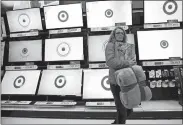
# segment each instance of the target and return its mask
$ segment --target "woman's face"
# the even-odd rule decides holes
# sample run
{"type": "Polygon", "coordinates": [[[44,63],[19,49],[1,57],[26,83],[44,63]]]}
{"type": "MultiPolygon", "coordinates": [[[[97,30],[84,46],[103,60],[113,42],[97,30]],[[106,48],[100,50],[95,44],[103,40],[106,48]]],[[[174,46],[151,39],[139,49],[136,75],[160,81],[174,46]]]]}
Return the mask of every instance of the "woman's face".
{"type": "Polygon", "coordinates": [[[116,40],[121,42],[121,40],[122,42],[124,38],[124,34],[123,30],[119,29],[117,29],[115,33],[115,36],[116,40]]]}

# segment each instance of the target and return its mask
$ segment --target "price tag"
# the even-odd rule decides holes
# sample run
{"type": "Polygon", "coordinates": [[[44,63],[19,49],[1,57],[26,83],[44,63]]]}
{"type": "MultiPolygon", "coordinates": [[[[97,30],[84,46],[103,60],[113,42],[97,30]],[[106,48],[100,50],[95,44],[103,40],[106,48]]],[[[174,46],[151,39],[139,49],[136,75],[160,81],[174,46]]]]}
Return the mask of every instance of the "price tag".
{"type": "Polygon", "coordinates": [[[154,62],[155,67],[156,66],[160,66],[164,64],[163,62],[154,62]]]}
{"type": "Polygon", "coordinates": [[[38,69],[38,66],[36,65],[32,65],[28,66],[6,66],[5,69],[8,70],[31,70],[38,69]]]}
{"type": "Polygon", "coordinates": [[[125,26],[126,24],[126,22],[123,22],[119,23],[115,23],[115,26],[125,26]]]}
{"type": "Polygon", "coordinates": [[[182,60],[170,60],[168,61],[146,61],[142,62],[142,65],[145,66],[160,66],[173,65],[182,65],[182,63],[183,65],[182,60]]]}
{"type": "Polygon", "coordinates": [[[13,104],[17,104],[22,105],[20,104],[25,105],[32,103],[31,102],[31,101],[18,101],[13,104]]]}
{"type": "Polygon", "coordinates": [[[81,28],[71,28],[73,29],[68,29],[67,32],[70,33],[77,32],[81,32],[81,28]]]}
{"type": "Polygon", "coordinates": [[[162,28],[175,27],[180,27],[180,23],[170,22],[169,23],[157,24],[144,24],[144,27],[145,29],[150,28],[162,28]]]}
{"type": "Polygon", "coordinates": [[[182,61],[180,60],[173,60],[175,61],[171,61],[169,62],[173,65],[182,65],[182,61]]]}
{"type": "Polygon", "coordinates": [[[96,64],[89,64],[89,68],[107,68],[109,67],[105,64],[107,63],[98,63],[96,64]]]}
{"type": "Polygon", "coordinates": [[[167,20],[168,23],[178,23],[178,19],[173,19],[175,20],[167,20]]]}
{"type": "Polygon", "coordinates": [[[1,104],[13,104],[17,102],[15,101],[13,101],[7,100],[5,101],[1,101],[1,104]]]}
{"type": "Polygon", "coordinates": [[[81,28],[73,28],[71,29],[65,29],[53,30],[49,30],[49,34],[55,34],[68,33],[81,32],[81,28]]]}
{"type": "Polygon", "coordinates": [[[47,65],[47,69],[53,70],[56,69],[79,69],[80,68],[80,64],[72,64],[68,65],[47,65]]]}
{"type": "Polygon", "coordinates": [[[60,102],[60,105],[66,106],[69,105],[76,105],[78,103],[76,102],[60,102]]]}
{"type": "Polygon", "coordinates": [[[103,106],[104,104],[104,102],[97,102],[97,106],[103,106]]]}
{"type": "Polygon", "coordinates": [[[95,106],[100,106],[104,107],[105,106],[110,106],[108,107],[113,106],[115,106],[115,103],[113,102],[86,102],[86,104],[84,105],[88,106],[92,106],[90,107],[95,106]]]}
{"type": "Polygon", "coordinates": [[[18,37],[31,36],[38,36],[39,32],[38,34],[38,31],[34,31],[32,32],[20,33],[16,33],[10,34],[10,37],[18,37]]]}
{"type": "Polygon", "coordinates": [[[180,27],[180,23],[167,23],[167,27],[180,27]]]}
{"type": "Polygon", "coordinates": [[[37,105],[44,105],[48,103],[45,101],[38,101],[34,104],[37,105]]]}
{"type": "Polygon", "coordinates": [[[34,104],[36,105],[40,105],[44,106],[49,105],[55,105],[60,106],[58,105],[62,106],[75,105],[78,103],[76,102],[71,101],[73,102],[63,102],[65,101],[61,102],[57,102],[47,101],[39,101],[34,104]]]}
{"type": "Polygon", "coordinates": [[[63,29],[59,29],[61,30],[49,30],[49,34],[56,34],[63,33],[63,29]]]}
{"type": "MultiPolygon", "coordinates": [[[[98,27],[94,28],[91,28],[91,31],[95,32],[96,31],[111,31],[115,29],[117,27],[98,27]]],[[[124,29],[125,30],[129,29],[128,28],[128,26],[124,25],[126,26],[118,26],[124,29]]]]}
{"type": "Polygon", "coordinates": [[[163,26],[163,24],[144,24],[144,27],[145,29],[150,28],[162,28],[163,26]]]}
{"type": "Polygon", "coordinates": [[[47,69],[63,69],[63,66],[61,65],[47,65],[47,69]]]}
{"type": "Polygon", "coordinates": [[[103,64],[98,64],[98,67],[101,68],[107,68],[108,67],[105,63],[103,64]]]}

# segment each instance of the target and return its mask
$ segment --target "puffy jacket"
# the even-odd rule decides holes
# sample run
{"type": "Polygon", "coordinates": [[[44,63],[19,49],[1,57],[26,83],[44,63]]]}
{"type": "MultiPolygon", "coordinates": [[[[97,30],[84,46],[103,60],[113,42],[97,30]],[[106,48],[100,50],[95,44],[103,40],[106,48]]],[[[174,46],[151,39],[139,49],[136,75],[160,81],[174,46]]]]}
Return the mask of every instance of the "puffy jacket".
{"type": "MultiPolygon", "coordinates": [[[[114,42],[108,42],[107,46],[106,47],[105,53],[106,61],[107,66],[109,66],[109,80],[110,84],[115,84],[117,85],[115,77],[115,71],[119,70],[120,69],[125,68],[130,66],[129,61],[131,58],[135,58],[133,57],[128,57],[128,55],[133,55],[129,53],[131,52],[129,50],[129,52],[126,51],[131,49],[128,49],[130,46],[132,51],[133,50],[135,50],[135,46],[133,44],[117,42],[113,43],[114,42]]],[[[132,52],[133,53],[135,53],[135,51],[132,52]]]]}

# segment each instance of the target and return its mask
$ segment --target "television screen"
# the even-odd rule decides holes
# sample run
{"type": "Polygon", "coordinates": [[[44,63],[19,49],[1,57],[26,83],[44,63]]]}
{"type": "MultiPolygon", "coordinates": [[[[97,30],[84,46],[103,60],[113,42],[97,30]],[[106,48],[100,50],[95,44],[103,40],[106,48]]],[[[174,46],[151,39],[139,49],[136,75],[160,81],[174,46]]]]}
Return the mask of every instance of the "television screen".
{"type": "Polygon", "coordinates": [[[175,29],[171,30],[162,30],[144,31],[137,31],[138,42],[139,60],[155,60],[168,59],[171,57],[178,57],[182,58],[182,29],[175,29]]]}
{"type": "Polygon", "coordinates": [[[62,28],[75,27],[82,27],[83,25],[82,7],[82,4],[80,3],[76,4],[61,5],[55,6],[50,6],[44,7],[44,12],[46,25],[46,29],[62,28]]]}
{"type": "Polygon", "coordinates": [[[82,76],[82,70],[43,70],[43,74],[42,75],[40,84],[38,92],[38,95],[72,95],[81,96],[81,92],[82,76]]]}
{"type": "Polygon", "coordinates": [[[47,39],[45,41],[45,61],[61,61],[78,60],[82,60],[84,59],[83,48],[83,37],[70,37],[68,38],[63,38],[47,39]]]}
{"type": "Polygon", "coordinates": [[[12,11],[8,11],[6,12],[7,16],[8,23],[10,31],[11,32],[18,32],[34,30],[42,30],[43,28],[42,29],[42,24],[40,10],[39,8],[30,8],[32,9],[16,10],[12,11]]]}
{"type": "Polygon", "coordinates": [[[144,23],[160,23],[167,22],[167,20],[179,20],[177,21],[182,22],[182,1],[173,0],[159,1],[146,1],[144,0],[144,23]]]}
{"type": "Polygon", "coordinates": [[[19,62],[36,61],[42,61],[42,40],[29,40],[25,41],[15,41],[9,42],[9,62],[19,62]]]}
{"type": "Polygon", "coordinates": [[[112,99],[113,97],[112,93],[110,89],[110,85],[108,81],[108,77],[109,71],[108,69],[87,69],[89,70],[84,70],[84,75],[83,92],[83,99],[112,99]]]}
{"type": "Polygon", "coordinates": [[[87,22],[88,28],[101,27],[106,27],[115,26],[115,23],[124,23],[127,25],[132,25],[132,1],[98,1],[96,2],[86,2],[86,6],[87,22]]]}
{"type": "Polygon", "coordinates": [[[2,81],[1,86],[2,87],[1,90],[2,94],[7,94],[14,95],[12,94],[18,95],[16,94],[21,95],[35,95],[40,74],[40,70],[33,70],[29,71],[6,71],[2,81]]]}

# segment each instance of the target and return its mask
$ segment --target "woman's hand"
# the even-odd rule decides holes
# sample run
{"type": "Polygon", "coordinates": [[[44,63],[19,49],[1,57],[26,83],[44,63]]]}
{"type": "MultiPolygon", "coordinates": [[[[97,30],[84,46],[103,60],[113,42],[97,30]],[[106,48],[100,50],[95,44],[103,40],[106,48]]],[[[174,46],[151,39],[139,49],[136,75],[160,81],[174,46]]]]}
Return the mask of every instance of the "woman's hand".
{"type": "Polygon", "coordinates": [[[129,60],[130,67],[131,66],[136,65],[137,64],[136,59],[131,59],[133,60],[129,60]]]}

